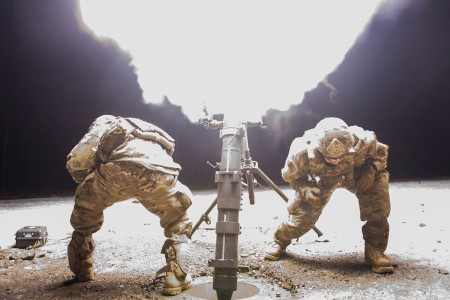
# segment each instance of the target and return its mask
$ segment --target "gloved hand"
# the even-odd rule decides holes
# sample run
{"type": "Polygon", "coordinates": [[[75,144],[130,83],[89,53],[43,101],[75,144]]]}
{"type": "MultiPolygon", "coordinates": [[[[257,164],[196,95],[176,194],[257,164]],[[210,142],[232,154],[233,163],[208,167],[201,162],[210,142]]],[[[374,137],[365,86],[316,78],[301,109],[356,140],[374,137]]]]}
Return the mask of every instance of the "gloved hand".
{"type": "Polygon", "coordinates": [[[302,186],[297,186],[296,190],[300,199],[297,196],[289,201],[288,204],[288,212],[295,215],[299,212],[296,212],[300,209],[301,201],[305,200],[313,207],[319,207],[322,205],[322,201],[320,201],[320,193],[321,193],[320,189],[316,187],[302,186]]]}
{"type": "Polygon", "coordinates": [[[361,168],[360,172],[359,177],[356,184],[358,190],[363,191],[363,192],[369,190],[373,185],[375,177],[376,170],[374,166],[372,165],[365,165],[361,168]]]}
{"type": "Polygon", "coordinates": [[[304,199],[311,202],[312,201],[316,201],[320,199],[320,197],[319,197],[321,193],[320,189],[316,187],[312,187],[306,186],[301,188],[301,193],[304,199]]]}
{"type": "Polygon", "coordinates": [[[302,180],[297,179],[290,182],[290,186],[300,194],[302,198],[308,201],[314,201],[319,200],[320,196],[319,198],[321,192],[319,188],[313,186],[313,187],[306,185],[304,181],[303,183],[302,180]]]}

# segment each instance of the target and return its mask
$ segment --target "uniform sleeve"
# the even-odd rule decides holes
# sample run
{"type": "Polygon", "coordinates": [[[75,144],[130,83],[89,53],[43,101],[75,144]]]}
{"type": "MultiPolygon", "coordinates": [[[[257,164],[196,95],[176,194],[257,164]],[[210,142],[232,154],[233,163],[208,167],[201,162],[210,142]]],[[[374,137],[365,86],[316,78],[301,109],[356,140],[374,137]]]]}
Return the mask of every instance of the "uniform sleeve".
{"type": "Polygon", "coordinates": [[[126,118],[125,120],[134,127],[133,133],[132,134],[137,137],[141,139],[153,141],[159,143],[166,151],[171,157],[175,150],[175,140],[166,132],[162,129],[155,125],[141,120],[136,118],[126,118]]]}
{"type": "Polygon", "coordinates": [[[356,159],[357,165],[373,165],[377,171],[379,171],[387,168],[387,163],[389,146],[378,141],[374,132],[373,131],[363,130],[361,127],[353,126],[352,127],[355,139],[355,144],[354,148],[356,152],[356,159]]]}
{"type": "Polygon", "coordinates": [[[78,183],[82,182],[86,177],[89,174],[98,167],[101,162],[105,162],[113,149],[119,145],[123,140],[125,136],[125,133],[120,126],[117,126],[117,118],[111,115],[103,115],[94,120],[94,121],[89,128],[88,132],[84,135],[77,145],[70,152],[67,157],[66,167],[74,180],[78,183]]]}
{"type": "Polygon", "coordinates": [[[293,140],[284,166],[281,171],[282,176],[283,180],[289,183],[293,181],[298,179],[307,178],[307,168],[305,158],[307,161],[307,156],[306,143],[303,137],[301,137],[293,140]]]}
{"type": "Polygon", "coordinates": [[[368,163],[374,165],[377,171],[379,171],[387,168],[388,149],[389,149],[387,145],[379,142],[376,142],[375,151],[372,155],[368,161],[368,163]]]}

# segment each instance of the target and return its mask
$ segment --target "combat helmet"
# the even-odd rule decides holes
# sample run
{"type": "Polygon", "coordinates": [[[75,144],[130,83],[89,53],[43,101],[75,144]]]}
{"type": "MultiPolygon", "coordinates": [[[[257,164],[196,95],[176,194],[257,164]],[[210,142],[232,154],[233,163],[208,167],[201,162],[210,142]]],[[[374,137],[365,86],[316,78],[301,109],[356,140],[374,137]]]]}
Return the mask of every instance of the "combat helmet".
{"type": "Polygon", "coordinates": [[[353,137],[351,133],[348,129],[348,125],[341,119],[333,117],[328,117],[319,122],[314,129],[316,133],[317,141],[317,149],[328,162],[337,162],[343,158],[346,154],[354,152],[353,145],[353,137]]]}

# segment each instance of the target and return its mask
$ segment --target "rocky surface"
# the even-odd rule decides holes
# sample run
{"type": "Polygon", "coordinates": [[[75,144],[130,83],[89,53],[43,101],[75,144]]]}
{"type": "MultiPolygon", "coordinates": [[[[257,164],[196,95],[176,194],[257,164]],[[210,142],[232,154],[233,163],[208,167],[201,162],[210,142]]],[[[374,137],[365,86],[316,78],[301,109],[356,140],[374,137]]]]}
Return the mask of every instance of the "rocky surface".
{"type": "MultiPolygon", "coordinates": [[[[337,191],[316,225],[326,234],[319,239],[314,232],[310,232],[288,247],[288,251],[281,261],[271,262],[263,260],[264,249],[278,223],[285,217],[285,203],[272,191],[257,191],[256,205],[252,206],[244,202],[241,218],[242,233],[239,237],[239,252],[240,258],[239,281],[252,284],[261,290],[253,299],[450,299],[450,220],[447,216],[450,185],[448,181],[438,182],[424,182],[396,183],[391,185],[392,213],[390,218],[391,230],[390,244],[386,252],[395,262],[395,273],[384,275],[374,274],[364,263],[363,248],[357,202],[354,196],[344,191],[337,191]]],[[[10,200],[0,201],[0,299],[199,299],[186,292],[177,297],[163,297],[160,293],[162,284],[160,279],[154,277],[155,272],[164,265],[164,258],[160,251],[164,238],[157,218],[151,215],[138,203],[127,201],[117,204],[105,211],[105,224],[94,236],[96,242],[95,259],[96,280],[90,282],[76,283],[67,265],[66,248],[70,238],[71,228],[68,222],[73,203],[70,197],[62,198],[10,200]],[[48,227],[49,237],[47,244],[35,249],[14,249],[14,232],[26,225],[43,225],[48,227]]],[[[213,269],[207,266],[208,259],[214,258],[215,237],[214,228],[216,213],[213,209],[211,226],[203,223],[194,235],[191,243],[194,284],[210,282],[213,269]]],[[[213,200],[214,191],[195,192],[195,200],[191,210],[192,219],[196,221],[213,200]]]]}

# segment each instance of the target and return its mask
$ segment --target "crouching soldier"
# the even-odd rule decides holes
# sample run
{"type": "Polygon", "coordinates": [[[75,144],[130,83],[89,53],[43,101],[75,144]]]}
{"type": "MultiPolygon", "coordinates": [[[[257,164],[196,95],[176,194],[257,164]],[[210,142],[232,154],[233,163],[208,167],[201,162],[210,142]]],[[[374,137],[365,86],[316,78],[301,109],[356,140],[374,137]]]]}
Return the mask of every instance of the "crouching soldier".
{"type": "Polygon", "coordinates": [[[365,241],[365,260],[375,273],[392,273],[394,269],[390,259],[384,255],[388,243],[389,231],[388,217],[390,213],[390,200],[388,186],[389,175],[387,168],[388,147],[377,141],[375,134],[371,131],[367,131],[357,126],[349,126],[339,118],[325,118],[317,124],[315,128],[307,131],[303,136],[295,139],[292,143],[282,174],[283,179],[295,190],[295,198],[291,200],[288,206],[289,217],[278,228],[274,234],[274,241],[268,245],[265,256],[266,260],[279,260],[281,256],[293,239],[300,237],[310,230],[315,224],[336,188],[344,188],[355,194],[359,202],[361,220],[366,222],[362,228],[363,237],[365,241]]]}
{"type": "Polygon", "coordinates": [[[192,194],[189,189],[177,180],[181,167],[173,161],[174,141],[166,132],[154,125],[135,118],[126,118],[103,115],[94,121],[85,135],[68,155],[66,167],[74,180],[79,184],[76,190],[74,206],[70,221],[74,230],[68,248],[69,267],[79,281],[86,281],[94,279],[93,264],[93,253],[95,245],[92,235],[100,229],[104,221],[103,210],[115,203],[132,198],[136,199],[150,212],[159,217],[161,226],[167,239],[163,246],[161,253],[165,254],[167,265],[160,270],[157,275],[165,271],[163,294],[175,295],[190,287],[191,279],[188,269],[189,265],[188,236],[192,226],[187,215],[187,210],[191,205],[192,194]]]}

